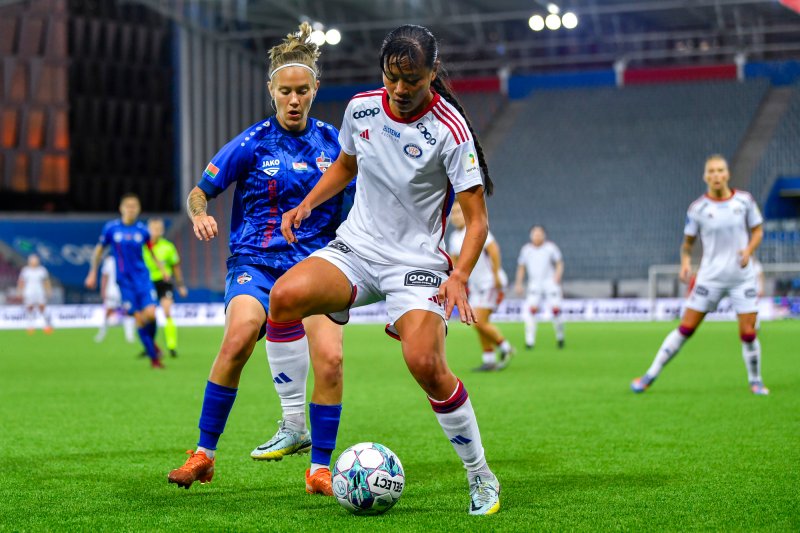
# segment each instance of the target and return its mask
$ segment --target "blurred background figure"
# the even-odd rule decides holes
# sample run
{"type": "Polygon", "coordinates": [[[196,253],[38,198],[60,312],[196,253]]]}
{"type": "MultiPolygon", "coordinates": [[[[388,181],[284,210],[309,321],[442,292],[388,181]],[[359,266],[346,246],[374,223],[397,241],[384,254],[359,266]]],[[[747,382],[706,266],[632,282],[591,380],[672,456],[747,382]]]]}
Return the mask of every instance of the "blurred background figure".
{"type": "Polygon", "coordinates": [[[122,308],[122,299],[120,290],[116,280],[116,267],[114,257],[108,254],[103,261],[101,268],[101,275],[100,292],[103,303],[104,310],[103,321],[95,337],[95,342],[100,343],[105,339],[108,326],[115,315],[123,327],[126,341],[130,343],[135,342],[135,321],[133,317],[127,315],[122,308]]]}
{"type": "Polygon", "coordinates": [[[519,295],[523,295],[523,281],[527,275],[528,281],[525,303],[521,309],[525,326],[525,339],[526,349],[533,349],[536,341],[537,315],[543,304],[549,305],[552,313],[552,321],[555,331],[558,349],[564,347],[564,326],[561,310],[562,291],[561,282],[564,270],[564,263],[560,249],[552,242],[546,240],[546,233],[542,225],[534,225],[530,232],[530,242],[523,245],[519,255],[515,287],[515,292],[519,295]]]}
{"type": "Polygon", "coordinates": [[[23,303],[25,307],[26,314],[27,330],[29,334],[33,334],[35,330],[37,315],[41,315],[44,321],[43,331],[47,334],[52,333],[53,329],[50,314],[46,307],[47,301],[51,295],[52,289],[47,269],[41,265],[40,258],[35,254],[31,254],[28,258],[27,265],[22,268],[18,280],[18,290],[23,296],[23,303]]]}
{"type": "MultiPolygon", "coordinates": [[[[498,328],[490,322],[491,315],[503,300],[507,277],[502,269],[500,249],[493,235],[489,232],[482,252],[470,276],[468,284],[470,304],[476,314],[477,321],[474,325],[482,350],[482,363],[474,371],[490,371],[504,369],[509,363],[514,351],[513,347],[498,328]],[[499,354],[500,361],[496,360],[499,354]]],[[[450,221],[455,228],[448,241],[448,252],[456,263],[466,234],[466,223],[460,206],[457,202],[452,208],[450,221]]]]}
{"type": "Polygon", "coordinates": [[[163,218],[151,218],[148,223],[148,229],[151,235],[152,255],[143,249],[144,260],[150,273],[150,278],[155,288],[159,304],[164,312],[166,322],[164,328],[164,332],[167,349],[172,357],[177,357],[178,334],[176,325],[172,317],[172,307],[174,303],[174,292],[176,285],[180,297],[186,297],[188,293],[181,267],[181,258],[174,244],[164,237],[165,227],[163,218]],[[168,276],[166,280],[156,261],[161,263],[168,276]]]}

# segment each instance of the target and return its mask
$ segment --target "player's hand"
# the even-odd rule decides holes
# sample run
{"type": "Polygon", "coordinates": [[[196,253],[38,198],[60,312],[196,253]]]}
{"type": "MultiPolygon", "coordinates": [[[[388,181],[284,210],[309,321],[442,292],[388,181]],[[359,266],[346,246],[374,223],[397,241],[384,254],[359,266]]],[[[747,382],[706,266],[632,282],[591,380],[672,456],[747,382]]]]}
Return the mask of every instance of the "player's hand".
{"type": "Polygon", "coordinates": [[[86,276],[86,278],[84,284],[87,289],[94,290],[96,287],[96,274],[93,272],[86,276]]]}
{"type": "Polygon", "coordinates": [[[683,264],[680,269],[679,278],[682,282],[688,284],[691,279],[691,265],[687,265],[683,264]]]}
{"type": "Polygon", "coordinates": [[[497,292],[496,302],[494,303],[499,306],[505,298],[505,294],[504,290],[500,289],[497,292]]]}
{"type": "Polygon", "coordinates": [[[202,241],[209,241],[218,235],[218,226],[213,216],[206,214],[192,216],[193,228],[194,232],[197,238],[202,241]]]}
{"type": "Polygon", "coordinates": [[[283,214],[281,224],[281,232],[287,243],[292,244],[298,241],[297,240],[293,230],[299,228],[301,224],[301,222],[310,216],[311,210],[306,204],[303,203],[283,214]]]}
{"type": "Polygon", "coordinates": [[[445,320],[449,320],[452,314],[453,308],[457,306],[459,310],[460,319],[465,324],[470,325],[477,322],[474,312],[468,302],[467,291],[467,278],[455,270],[448,279],[443,283],[439,287],[438,297],[445,307],[445,320]]]}
{"type": "Polygon", "coordinates": [[[185,285],[181,285],[177,288],[179,295],[183,298],[184,298],[188,295],[188,291],[186,286],[185,285]]]}
{"type": "Polygon", "coordinates": [[[746,249],[739,251],[740,260],[740,264],[741,268],[745,268],[749,262],[750,261],[751,253],[746,249]]]}

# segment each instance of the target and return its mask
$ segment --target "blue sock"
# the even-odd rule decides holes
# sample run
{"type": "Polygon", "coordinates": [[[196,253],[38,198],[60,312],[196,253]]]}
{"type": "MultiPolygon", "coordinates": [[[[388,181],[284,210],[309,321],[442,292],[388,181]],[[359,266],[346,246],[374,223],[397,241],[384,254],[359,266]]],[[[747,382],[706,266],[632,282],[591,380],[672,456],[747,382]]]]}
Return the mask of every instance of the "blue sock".
{"type": "Polygon", "coordinates": [[[216,451],[218,441],[223,431],[237,394],[238,389],[227,387],[208,381],[206,387],[199,424],[200,432],[200,438],[197,446],[216,451]]]}
{"type": "Polygon", "coordinates": [[[157,360],[157,354],[155,346],[153,339],[149,334],[147,326],[143,326],[137,330],[141,341],[145,349],[148,356],[153,360],[157,360]]]}
{"type": "Polygon", "coordinates": [[[336,441],[342,408],[342,404],[334,405],[323,405],[310,403],[309,419],[311,427],[312,441],[311,462],[317,464],[330,465],[332,454],[336,446],[336,441]]]}
{"type": "Polygon", "coordinates": [[[157,330],[157,323],[154,319],[153,321],[148,323],[145,327],[147,329],[148,333],[155,343],[156,334],[157,330]]]}

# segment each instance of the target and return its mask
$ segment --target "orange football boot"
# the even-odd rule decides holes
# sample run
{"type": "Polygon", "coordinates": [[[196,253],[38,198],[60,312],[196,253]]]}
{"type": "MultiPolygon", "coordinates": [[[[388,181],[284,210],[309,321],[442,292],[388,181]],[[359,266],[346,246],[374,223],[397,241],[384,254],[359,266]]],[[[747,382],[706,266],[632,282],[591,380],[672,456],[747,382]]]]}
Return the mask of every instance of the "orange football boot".
{"type": "Polygon", "coordinates": [[[310,469],[306,469],[306,492],[309,494],[320,494],[328,496],[333,496],[331,476],[331,471],[327,468],[321,468],[312,475],[310,473],[310,469]]]}
{"type": "Polygon", "coordinates": [[[186,452],[190,456],[182,467],[172,470],[169,474],[168,479],[169,483],[176,483],[179,487],[183,487],[188,490],[194,481],[198,481],[202,484],[211,482],[214,472],[214,466],[215,460],[208,458],[204,451],[193,452],[191,449],[186,452]]]}

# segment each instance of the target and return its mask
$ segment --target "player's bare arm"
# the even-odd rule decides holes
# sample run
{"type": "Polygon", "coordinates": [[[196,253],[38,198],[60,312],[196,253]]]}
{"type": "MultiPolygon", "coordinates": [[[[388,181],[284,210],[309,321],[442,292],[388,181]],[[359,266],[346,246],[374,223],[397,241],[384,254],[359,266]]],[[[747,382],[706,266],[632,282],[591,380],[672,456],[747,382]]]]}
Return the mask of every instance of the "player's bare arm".
{"type": "Polygon", "coordinates": [[[763,239],[763,225],[759,225],[752,228],[751,229],[750,239],[746,248],[740,252],[740,265],[742,268],[746,267],[750,259],[750,258],[761,243],[763,239]]]}
{"type": "Polygon", "coordinates": [[[179,295],[182,297],[186,297],[188,293],[183,274],[181,266],[181,262],[177,262],[177,263],[173,265],[173,273],[179,295]]]}
{"type": "Polygon", "coordinates": [[[563,260],[561,260],[556,262],[554,276],[554,282],[560,286],[563,275],[564,268],[564,264],[563,260]]]}
{"type": "Polygon", "coordinates": [[[476,317],[467,299],[466,285],[470,275],[483,249],[488,233],[488,217],[484,195],[484,190],[482,186],[476,186],[456,194],[464,215],[466,232],[458,260],[453,271],[447,281],[439,287],[439,296],[445,303],[445,317],[449,320],[454,306],[458,306],[462,322],[468,325],[476,322],[476,317]]]}
{"type": "Polygon", "coordinates": [[[299,205],[283,214],[281,226],[281,232],[286,240],[290,244],[297,242],[293,229],[299,228],[302,221],[308,217],[313,209],[345,189],[356,175],[358,169],[356,156],[349,155],[342,151],[337,159],[322,176],[318,182],[299,205]]]}
{"type": "Polygon", "coordinates": [[[85,287],[92,290],[96,288],[97,282],[97,271],[104,248],[100,243],[95,248],[92,255],[90,265],[90,270],[85,280],[85,287]]]}
{"type": "Polygon", "coordinates": [[[218,235],[218,227],[217,223],[213,217],[207,214],[208,197],[203,190],[195,186],[190,193],[187,199],[187,212],[193,224],[193,229],[197,238],[202,241],[209,241],[218,235]]]}
{"type": "Polygon", "coordinates": [[[685,283],[689,283],[691,276],[691,253],[696,237],[694,236],[685,235],[680,251],[681,259],[680,279],[685,283]]]}
{"type": "Polygon", "coordinates": [[[515,282],[515,291],[517,295],[522,295],[524,291],[523,286],[524,278],[526,273],[526,269],[524,265],[518,265],[515,282]]]}

